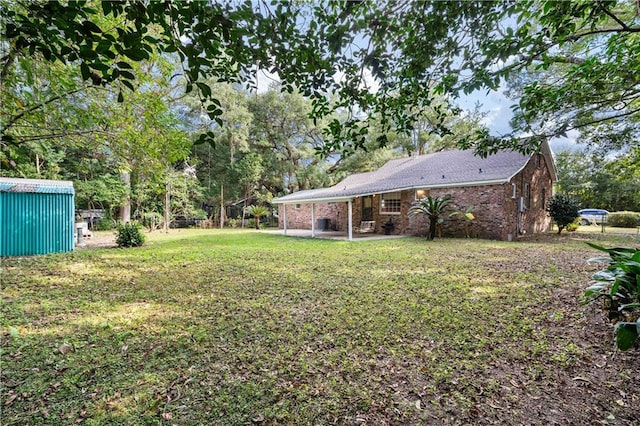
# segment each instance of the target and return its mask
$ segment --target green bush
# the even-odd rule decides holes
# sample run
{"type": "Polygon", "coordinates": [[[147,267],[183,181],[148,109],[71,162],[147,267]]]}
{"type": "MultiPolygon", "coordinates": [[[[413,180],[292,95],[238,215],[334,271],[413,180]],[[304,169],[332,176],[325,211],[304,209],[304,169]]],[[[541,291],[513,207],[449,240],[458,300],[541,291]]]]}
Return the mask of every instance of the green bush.
{"type": "Polygon", "coordinates": [[[578,204],[570,196],[563,194],[555,194],[549,202],[547,210],[552,218],[556,223],[558,227],[558,235],[569,225],[573,223],[579,216],[578,210],[579,210],[578,204]]]}
{"type": "Polygon", "coordinates": [[[137,247],[143,245],[145,238],[141,231],[142,226],[137,223],[129,222],[131,223],[118,223],[117,227],[117,231],[116,242],[119,247],[137,247]]]}
{"type": "Polygon", "coordinates": [[[614,332],[616,344],[620,350],[629,350],[638,343],[640,334],[640,249],[634,248],[606,248],[587,242],[593,248],[609,253],[609,257],[600,257],[588,260],[591,262],[608,262],[609,266],[593,275],[593,283],[585,290],[584,295],[587,302],[602,300],[604,309],[607,313],[608,319],[615,325],[614,332]]]}
{"type": "Polygon", "coordinates": [[[579,217],[565,227],[565,229],[569,232],[575,232],[580,227],[581,219],[580,217],[579,217]]]}
{"type": "Polygon", "coordinates": [[[105,231],[112,230],[115,228],[115,224],[114,220],[108,217],[106,217],[98,220],[95,227],[97,231],[105,231]]]}
{"type": "Polygon", "coordinates": [[[239,227],[240,223],[240,219],[232,218],[231,219],[227,219],[225,222],[226,226],[231,228],[235,228],[239,227]]]}
{"type": "Polygon", "coordinates": [[[626,211],[619,212],[613,212],[608,215],[607,222],[608,226],[616,227],[631,228],[635,227],[640,226],[640,213],[636,212],[626,211]]]}
{"type": "Polygon", "coordinates": [[[148,212],[143,214],[142,221],[143,224],[150,232],[159,228],[163,220],[163,216],[159,213],[155,212],[148,212]]]}

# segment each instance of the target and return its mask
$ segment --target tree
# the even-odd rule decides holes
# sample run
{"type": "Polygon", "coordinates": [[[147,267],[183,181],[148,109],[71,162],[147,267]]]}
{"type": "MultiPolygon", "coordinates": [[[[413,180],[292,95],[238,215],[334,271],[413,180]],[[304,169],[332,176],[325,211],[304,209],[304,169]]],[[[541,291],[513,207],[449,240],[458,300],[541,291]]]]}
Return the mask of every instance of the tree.
{"type": "Polygon", "coordinates": [[[558,234],[560,234],[564,228],[575,221],[579,216],[578,209],[579,211],[579,206],[572,198],[565,194],[555,194],[549,202],[547,210],[552,218],[556,223],[558,227],[558,234]]]}
{"type": "Polygon", "coordinates": [[[573,129],[581,130],[581,140],[606,152],[632,145],[640,133],[640,84],[637,78],[640,67],[640,39],[636,36],[640,31],[637,5],[627,1],[569,2],[542,2],[539,7],[533,2],[522,2],[517,11],[520,17],[519,28],[529,30],[518,35],[505,38],[501,43],[513,42],[526,48],[513,63],[504,68],[514,77],[511,82],[512,96],[518,99],[515,109],[514,127],[518,130],[544,136],[562,135],[573,129]]]}
{"type": "Polygon", "coordinates": [[[255,205],[250,205],[246,210],[246,212],[254,217],[255,221],[255,227],[256,229],[260,229],[260,218],[267,215],[269,213],[269,209],[265,206],[255,205]]]}
{"type": "Polygon", "coordinates": [[[444,211],[451,203],[451,197],[448,195],[441,197],[426,196],[419,200],[415,201],[409,209],[408,216],[424,216],[429,219],[429,232],[427,236],[429,240],[435,239],[436,233],[436,227],[438,226],[440,218],[444,211]]]}
{"type": "MultiPolygon", "coordinates": [[[[513,2],[399,2],[392,0],[369,2],[274,2],[148,2],[131,0],[118,2],[62,2],[3,3],[6,54],[0,59],[0,76],[9,75],[14,64],[28,55],[39,54],[47,61],[79,66],[83,80],[97,86],[116,83],[133,90],[136,73],[130,64],[148,59],[153,52],[173,53],[179,58],[187,92],[196,91],[210,118],[222,123],[222,109],[210,81],[236,83],[255,87],[255,69],[265,69],[278,74],[284,91],[298,90],[313,101],[312,117],[328,117],[338,110],[347,112],[345,120],[331,119],[327,124],[323,152],[348,152],[362,147],[369,130],[369,118],[378,113],[383,126],[408,133],[420,115],[429,109],[437,94],[455,95],[481,89],[497,89],[507,78],[534,67],[554,73],[554,80],[528,81],[522,88],[512,137],[497,138],[486,131],[479,132],[477,140],[464,143],[486,153],[507,146],[527,152],[536,150],[542,137],[561,134],[572,128],[588,130],[607,128],[615,132],[618,145],[637,140],[640,88],[637,77],[640,72],[640,28],[633,2],[593,1],[517,0],[513,2]],[[102,23],[105,17],[119,20],[114,30],[102,23]]],[[[2,130],[4,144],[12,143],[12,135],[2,130]]],[[[215,137],[215,132],[207,131],[200,141],[215,137]]],[[[379,136],[378,144],[386,144],[386,132],[379,136]]]]}
{"type": "Polygon", "coordinates": [[[640,211],[640,148],[632,148],[614,157],[610,156],[603,157],[599,152],[587,152],[579,150],[559,152],[556,156],[556,164],[558,172],[557,190],[572,197],[584,208],[603,208],[610,211],[621,211],[625,210],[640,211]]]}
{"type": "Polygon", "coordinates": [[[265,163],[271,165],[271,175],[264,178],[271,180],[266,186],[273,192],[282,192],[282,187],[289,192],[320,186],[327,183],[327,176],[322,169],[324,165],[323,160],[316,155],[316,148],[321,148],[323,141],[321,131],[309,116],[312,110],[312,104],[298,92],[288,93],[279,93],[274,85],[268,92],[258,94],[250,99],[249,106],[254,118],[251,134],[254,140],[254,148],[263,158],[265,163]],[[280,187],[278,191],[276,186],[280,187]]]}

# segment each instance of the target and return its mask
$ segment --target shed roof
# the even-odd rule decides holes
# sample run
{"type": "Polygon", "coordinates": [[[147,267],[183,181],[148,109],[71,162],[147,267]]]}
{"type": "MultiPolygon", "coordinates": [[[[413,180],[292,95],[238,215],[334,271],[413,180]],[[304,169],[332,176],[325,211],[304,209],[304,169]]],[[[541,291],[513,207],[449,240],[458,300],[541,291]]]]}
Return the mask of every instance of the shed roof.
{"type": "MultiPolygon", "coordinates": [[[[525,167],[531,156],[511,151],[502,151],[484,158],[475,156],[473,150],[451,150],[418,156],[391,160],[375,171],[352,175],[332,187],[295,192],[279,198],[272,202],[283,204],[311,202],[342,201],[361,196],[399,191],[408,189],[429,188],[458,187],[506,183],[525,167]]],[[[552,175],[555,181],[555,170],[547,145],[543,144],[543,153],[549,154],[548,160],[551,161],[552,175]]]]}
{"type": "Polygon", "coordinates": [[[69,181],[48,180],[38,179],[5,178],[0,177],[0,192],[29,193],[44,193],[67,194],[74,194],[73,182],[69,181]]]}

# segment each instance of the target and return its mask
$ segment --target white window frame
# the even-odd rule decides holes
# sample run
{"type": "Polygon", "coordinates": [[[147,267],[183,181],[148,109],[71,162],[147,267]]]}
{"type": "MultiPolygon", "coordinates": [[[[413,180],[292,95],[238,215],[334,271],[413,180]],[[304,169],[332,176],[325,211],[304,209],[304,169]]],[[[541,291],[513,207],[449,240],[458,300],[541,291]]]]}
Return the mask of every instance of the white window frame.
{"type": "Polygon", "coordinates": [[[380,215],[400,215],[402,206],[401,205],[401,192],[392,192],[390,193],[384,193],[380,195],[380,215]],[[397,199],[397,205],[398,211],[389,211],[385,210],[385,201],[389,200],[393,200],[394,205],[397,199]],[[385,196],[389,196],[397,194],[397,198],[393,198],[385,199],[385,196]]]}

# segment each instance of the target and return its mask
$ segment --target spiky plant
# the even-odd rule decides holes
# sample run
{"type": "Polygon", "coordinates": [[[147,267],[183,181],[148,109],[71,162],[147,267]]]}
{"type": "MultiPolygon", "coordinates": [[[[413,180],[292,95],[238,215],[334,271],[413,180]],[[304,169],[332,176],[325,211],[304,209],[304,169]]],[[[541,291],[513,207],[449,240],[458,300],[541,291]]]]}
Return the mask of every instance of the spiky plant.
{"type": "Polygon", "coordinates": [[[255,218],[255,225],[256,229],[260,229],[260,218],[269,214],[269,210],[266,206],[256,205],[252,205],[248,207],[247,206],[246,212],[251,215],[255,218]]]}
{"type": "Polygon", "coordinates": [[[426,196],[414,202],[408,212],[409,216],[426,216],[429,220],[429,231],[426,237],[430,240],[433,240],[436,235],[436,228],[441,215],[451,202],[451,198],[448,194],[444,196],[438,197],[426,196]]]}

